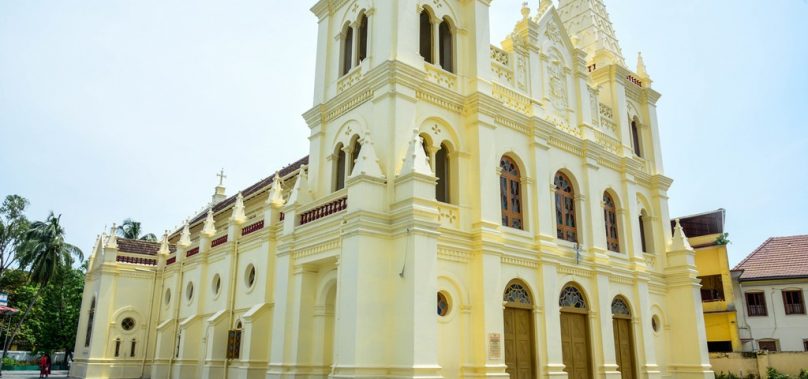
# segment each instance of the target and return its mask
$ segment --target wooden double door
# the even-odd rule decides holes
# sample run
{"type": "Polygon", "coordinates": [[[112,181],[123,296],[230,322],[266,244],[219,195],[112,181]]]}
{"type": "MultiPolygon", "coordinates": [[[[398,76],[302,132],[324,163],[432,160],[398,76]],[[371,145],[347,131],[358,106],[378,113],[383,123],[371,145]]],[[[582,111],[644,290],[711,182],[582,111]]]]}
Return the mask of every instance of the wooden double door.
{"type": "Polygon", "coordinates": [[[532,317],[532,310],[523,308],[506,307],[504,311],[504,334],[506,371],[512,379],[531,379],[536,378],[535,361],[535,348],[532,317]]]}
{"type": "Polygon", "coordinates": [[[589,379],[593,378],[591,365],[587,314],[583,313],[562,311],[560,319],[561,321],[561,332],[563,363],[569,379],[589,379]]]}
{"type": "Polygon", "coordinates": [[[615,345],[616,363],[623,379],[636,379],[636,371],[631,323],[631,318],[621,318],[615,317],[613,320],[613,328],[615,345]]]}

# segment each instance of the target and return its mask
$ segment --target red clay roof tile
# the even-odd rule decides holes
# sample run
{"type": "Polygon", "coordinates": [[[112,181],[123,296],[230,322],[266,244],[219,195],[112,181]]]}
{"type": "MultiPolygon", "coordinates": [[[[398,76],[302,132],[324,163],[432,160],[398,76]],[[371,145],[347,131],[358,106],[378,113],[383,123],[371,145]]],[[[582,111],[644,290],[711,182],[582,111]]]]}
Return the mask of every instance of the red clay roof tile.
{"type": "Polygon", "coordinates": [[[740,281],[800,277],[808,277],[808,235],[799,235],[783,237],[772,237],[768,239],[736,266],[733,270],[744,270],[739,279],[740,281]]]}

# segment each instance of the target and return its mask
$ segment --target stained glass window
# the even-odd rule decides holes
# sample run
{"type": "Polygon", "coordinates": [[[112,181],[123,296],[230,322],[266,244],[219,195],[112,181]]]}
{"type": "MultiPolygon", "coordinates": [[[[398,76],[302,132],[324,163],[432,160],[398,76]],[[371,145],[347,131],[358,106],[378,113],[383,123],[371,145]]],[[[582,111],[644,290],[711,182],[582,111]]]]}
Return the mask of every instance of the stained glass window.
{"type": "Polygon", "coordinates": [[[620,252],[620,246],[618,232],[618,227],[616,207],[615,203],[611,196],[608,192],[604,192],[603,197],[604,217],[606,236],[608,250],[616,252],[620,252]]]}
{"type": "Polygon", "coordinates": [[[577,235],[577,226],[575,212],[575,195],[574,190],[569,179],[564,173],[558,172],[555,177],[555,196],[557,235],[558,238],[572,242],[578,242],[577,235]]]}
{"type": "Polygon", "coordinates": [[[630,316],[631,312],[628,306],[624,301],[624,300],[618,297],[614,299],[611,306],[613,315],[617,315],[630,316]]]}
{"type": "Polygon", "coordinates": [[[587,308],[587,306],[583,296],[577,288],[573,286],[566,286],[562,291],[560,296],[559,305],[562,307],[566,307],[583,309],[587,308]]]}
{"type": "Polygon", "coordinates": [[[236,328],[228,331],[227,358],[228,359],[240,359],[240,349],[241,339],[242,333],[241,322],[239,321],[236,328]]]}
{"type": "Polygon", "coordinates": [[[509,303],[532,304],[529,293],[524,286],[518,283],[513,283],[509,285],[504,294],[504,301],[509,303]]]}
{"type": "Polygon", "coordinates": [[[502,225],[519,229],[523,229],[522,215],[521,178],[518,166],[510,157],[502,156],[500,164],[501,171],[500,182],[501,203],[502,225]]]}

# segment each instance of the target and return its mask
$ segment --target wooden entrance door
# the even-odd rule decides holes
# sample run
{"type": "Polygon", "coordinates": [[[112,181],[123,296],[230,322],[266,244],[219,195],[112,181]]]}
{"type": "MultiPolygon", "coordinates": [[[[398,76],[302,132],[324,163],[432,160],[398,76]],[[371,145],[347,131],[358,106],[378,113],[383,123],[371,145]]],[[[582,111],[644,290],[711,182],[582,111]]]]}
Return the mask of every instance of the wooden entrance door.
{"type": "Polygon", "coordinates": [[[585,313],[567,312],[561,312],[561,331],[563,362],[565,366],[564,371],[568,373],[569,379],[592,379],[587,321],[587,316],[585,313]]]}
{"type": "Polygon", "coordinates": [[[531,310],[522,308],[506,307],[504,313],[505,361],[507,366],[506,371],[512,379],[531,379],[535,378],[533,347],[533,331],[531,318],[532,314],[531,310]]]}
{"type": "Polygon", "coordinates": [[[623,379],[634,379],[636,370],[635,365],[633,342],[631,327],[631,320],[626,318],[620,318],[614,317],[613,322],[614,337],[615,343],[616,363],[623,379]]]}

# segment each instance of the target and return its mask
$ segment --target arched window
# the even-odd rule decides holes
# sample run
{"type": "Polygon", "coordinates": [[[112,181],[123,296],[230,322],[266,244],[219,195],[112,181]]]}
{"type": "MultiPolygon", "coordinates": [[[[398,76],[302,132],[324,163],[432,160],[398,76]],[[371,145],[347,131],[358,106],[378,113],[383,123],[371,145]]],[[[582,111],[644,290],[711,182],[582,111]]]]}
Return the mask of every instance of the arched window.
{"type": "Polygon", "coordinates": [[[452,31],[450,26],[447,20],[443,20],[439,26],[439,56],[440,66],[445,70],[454,73],[454,47],[452,31]]]}
{"type": "Polygon", "coordinates": [[[121,338],[116,338],[115,342],[114,353],[114,357],[118,357],[120,353],[121,338]]]}
{"type": "Polygon", "coordinates": [[[348,26],[344,33],[342,41],[342,59],[341,76],[346,74],[352,69],[353,53],[352,49],[353,47],[353,28],[348,26]]]}
{"type": "Polygon", "coordinates": [[[618,231],[617,211],[615,203],[611,196],[608,192],[604,192],[603,197],[604,219],[606,235],[607,247],[610,251],[620,252],[620,245],[618,231]]]}
{"type": "Polygon", "coordinates": [[[571,182],[567,176],[561,172],[557,172],[555,178],[555,195],[557,234],[557,238],[573,242],[578,242],[577,233],[577,226],[575,212],[575,194],[571,182]]]}
{"type": "Polygon", "coordinates": [[[130,352],[130,357],[134,357],[135,356],[136,346],[136,340],[134,337],[131,341],[130,352]]]}
{"type": "Polygon", "coordinates": [[[523,229],[522,213],[521,184],[521,178],[518,166],[513,159],[503,155],[500,162],[501,173],[500,178],[502,225],[519,229],[523,229]]]}
{"type": "Polygon", "coordinates": [[[503,295],[503,301],[507,303],[512,303],[528,305],[533,304],[529,293],[525,286],[517,281],[518,282],[511,283],[506,289],[503,295]]]}
{"type": "Polygon", "coordinates": [[[578,288],[572,285],[567,285],[562,291],[559,298],[559,305],[564,308],[569,308],[586,309],[587,307],[586,301],[583,295],[578,288]]]}
{"type": "Polygon", "coordinates": [[[239,319],[234,329],[228,331],[227,358],[228,359],[240,359],[240,349],[242,333],[242,323],[239,319]]]}
{"type": "Polygon", "coordinates": [[[358,58],[358,62],[362,62],[367,56],[368,50],[368,19],[366,15],[362,13],[359,23],[359,37],[358,58]]]}
{"type": "Polygon", "coordinates": [[[352,143],[350,153],[351,153],[350,166],[350,172],[352,173],[359,155],[361,149],[361,145],[359,142],[359,138],[357,137],[355,138],[354,138],[352,143]]]}
{"type": "Polygon", "coordinates": [[[419,50],[420,54],[426,62],[434,63],[432,51],[433,51],[433,33],[432,29],[431,16],[427,10],[423,10],[420,15],[419,20],[419,42],[419,50]]]}
{"type": "Polygon", "coordinates": [[[337,191],[345,187],[345,182],[346,155],[342,144],[337,144],[335,164],[334,170],[335,174],[334,191],[337,191]]]}
{"type": "Polygon", "coordinates": [[[652,228],[646,227],[649,221],[649,219],[645,209],[642,209],[638,218],[640,239],[642,252],[653,252],[648,248],[653,246],[648,244],[649,241],[654,241],[650,235],[651,229],[652,228]]]}
{"type": "Polygon", "coordinates": [[[626,302],[620,297],[614,297],[611,307],[613,316],[624,317],[630,317],[631,313],[630,309],[626,302]]]}
{"type": "Polygon", "coordinates": [[[642,157],[641,142],[637,119],[631,120],[631,130],[632,140],[634,152],[638,157],[642,157]]]}
{"type": "Polygon", "coordinates": [[[85,347],[89,347],[92,333],[92,329],[96,304],[96,300],[94,297],[91,302],[90,308],[88,312],[88,316],[86,333],[85,340],[85,347]]]}
{"type": "Polygon", "coordinates": [[[440,149],[435,153],[434,171],[437,178],[436,189],[436,200],[441,202],[448,203],[450,202],[450,165],[448,153],[448,150],[445,144],[441,144],[440,149]]]}

